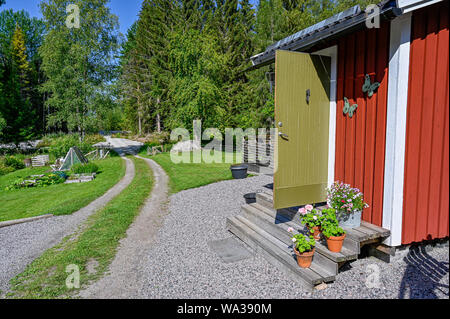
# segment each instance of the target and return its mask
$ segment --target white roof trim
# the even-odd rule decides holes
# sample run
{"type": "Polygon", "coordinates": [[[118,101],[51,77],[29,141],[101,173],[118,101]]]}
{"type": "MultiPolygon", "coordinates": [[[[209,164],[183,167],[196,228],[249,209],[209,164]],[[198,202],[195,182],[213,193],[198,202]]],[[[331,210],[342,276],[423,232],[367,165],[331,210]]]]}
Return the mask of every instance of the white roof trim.
{"type": "Polygon", "coordinates": [[[442,1],[444,0],[396,0],[397,2],[397,7],[401,9],[402,9],[403,13],[405,13],[413,11],[423,7],[428,6],[442,1]]]}

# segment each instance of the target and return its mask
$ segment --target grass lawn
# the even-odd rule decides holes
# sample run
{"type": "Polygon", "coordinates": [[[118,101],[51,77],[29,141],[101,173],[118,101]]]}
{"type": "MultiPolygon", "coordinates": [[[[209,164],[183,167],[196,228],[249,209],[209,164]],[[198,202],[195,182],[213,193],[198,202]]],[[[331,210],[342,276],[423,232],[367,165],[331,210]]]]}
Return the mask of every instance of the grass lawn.
{"type": "Polygon", "coordinates": [[[0,222],[5,221],[42,215],[52,213],[50,214],[61,215],[70,214],[80,209],[102,195],[119,181],[124,176],[125,170],[125,163],[120,157],[113,157],[105,160],[96,162],[99,166],[99,172],[95,180],[91,182],[78,184],[61,184],[40,188],[33,188],[9,191],[5,191],[5,187],[9,185],[19,177],[25,177],[31,175],[38,175],[50,170],[50,168],[28,168],[16,171],[0,177],[0,222]]]}
{"type": "MultiPolygon", "coordinates": [[[[162,167],[170,178],[169,184],[171,193],[176,193],[180,191],[199,187],[224,180],[228,180],[232,178],[229,163],[214,163],[208,164],[203,161],[200,163],[182,163],[176,164],[171,161],[170,153],[164,153],[153,156],[148,156],[144,150],[140,155],[152,159],[162,167]]],[[[239,156],[234,156],[234,163],[236,163],[236,158],[240,159],[239,156]]],[[[223,153],[221,158],[225,158],[225,153],[223,153]]],[[[191,152],[191,158],[193,155],[191,152]]]]}
{"type": "Polygon", "coordinates": [[[68,289],[65,281],[71,272],[66,273],[66,266],[71,265],[79,266],[80,278],[80,287],[102,277],[115,255],[120,240],[126,236],[126,231],[139,213],[146,199],[150,195],[153,183],[152,171],[144,160],[133,158],[136,168],[136,174],[132,182],[129,186],[102,209],[91,215],[78,233],[67,237],[58,245],[48,250],[28,266],[25,271],[11,280],[12,292],[6,297],[15,298],[37,298],[41,299],[54,298],[68,298],[74,295],[79,289],[68,289]],[[97,265],[94,273],[89,273],[87,265],[94,260],[97,265]]]}

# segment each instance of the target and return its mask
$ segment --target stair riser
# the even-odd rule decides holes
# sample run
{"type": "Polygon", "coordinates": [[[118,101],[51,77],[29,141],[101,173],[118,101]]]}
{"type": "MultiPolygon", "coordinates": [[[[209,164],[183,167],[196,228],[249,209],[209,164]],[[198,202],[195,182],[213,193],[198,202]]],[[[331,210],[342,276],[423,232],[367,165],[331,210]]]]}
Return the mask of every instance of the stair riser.
{"type": "MultiPolygon", "coordinates": [[[[263,219],[254,214],[252,211],[245,209],[245,205],[242,210],[243,216],[256,225],[269,233],[283,242],[287,245],[292,245],[291,235],[284,229],[280,226],[265,219],[263,219]]],[[[334,275],[337,275],[338,271],[338,264],[332,260],[320,254],[320,253],[317,249],[313,260],[317,261],[320,266],[334,275]]],[[[262,211],[261,214],[265,214],[262,211]]]]}
{"type": "Polygon", "coordinates": [[[231,220],[227,219],[227,229],[255,251],[254,252],[258,254],[263,255],[265,259],[275,267],[282,270],[288,275],[290,279],[296,282],[309,291],[313,291],[314,285],[306,281],[302,277],[295,273],[288,267],[284,263],[280,261],[274,256],[259,245],[252,237],[247,234],[237,225],[231,220]]]}
{"type": "Polygon", "coordinates": [[[266,207],[270,209],[273,209],[273,202],[266,200],[266,198],[260,194],[256,194],[256,202],[262,206],[266,207]]]}
{"type": "Polygon", "coordinates": [[[343,246],[344,247],[352,251],[357,252],[357,254],[360,254],[360,246],[359,242],[353,240],[347,237],[346,237],[344,241],[343,246]]]}

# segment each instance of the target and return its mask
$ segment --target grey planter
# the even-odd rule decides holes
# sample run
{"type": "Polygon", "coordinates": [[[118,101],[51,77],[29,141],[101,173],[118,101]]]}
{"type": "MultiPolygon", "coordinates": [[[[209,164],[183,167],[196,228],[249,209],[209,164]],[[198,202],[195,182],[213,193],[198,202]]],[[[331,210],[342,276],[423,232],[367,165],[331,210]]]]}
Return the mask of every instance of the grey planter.
{"type": "Polygon", "coordinates": [[[241,164],[237,165],[232,165],[230,168],[232,175],[234,179],[243,179],[247,178],[247,174],[248,166],[246,165],[241,164]]]}
{"type": "Polygon", "coordinates": [[[339,211],[336,211],[336,216],[340,226],[344,228],[357,228],[361,226],[362,212],[363,211],[355,211],[351,213],[339,211]]]}

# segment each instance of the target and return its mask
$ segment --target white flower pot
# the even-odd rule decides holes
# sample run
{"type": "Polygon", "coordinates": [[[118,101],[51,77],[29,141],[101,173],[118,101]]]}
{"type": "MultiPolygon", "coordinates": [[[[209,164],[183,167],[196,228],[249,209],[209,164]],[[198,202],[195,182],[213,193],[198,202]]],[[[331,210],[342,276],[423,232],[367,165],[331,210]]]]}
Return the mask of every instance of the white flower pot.
{"type": "Polygon", "coordinates": [[[340,226],[344,228],[357,228],[361,226],[362,212],[363,211],[355,211],[351,212],[341,211],[336,211],[336,216],[340,226]]]}

